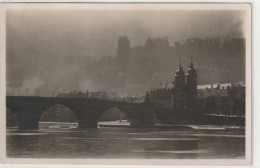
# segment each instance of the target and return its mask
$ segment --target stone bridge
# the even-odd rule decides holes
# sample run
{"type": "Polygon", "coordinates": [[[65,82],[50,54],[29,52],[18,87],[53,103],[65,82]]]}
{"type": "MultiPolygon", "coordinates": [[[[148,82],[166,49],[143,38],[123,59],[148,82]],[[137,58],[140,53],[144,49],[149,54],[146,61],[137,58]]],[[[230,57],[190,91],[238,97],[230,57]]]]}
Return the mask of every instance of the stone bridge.
{"type": "Polygon", "coordinates": [[[33,129],[39,129],[39,121],[41,116],[45,110],[51,106],[58,104],[64,105],[72,110],[77,117],[78,121],[78,128],[84,129],[85,128],[97,128],[97,123],[102,114],[106,111],[111,108],[117,108],[125,113],[130,122],[131,126],[136,125],[153,125],[155,113],[153,104],[148,101],[139,104],[135,103],[120,102],[116,101],[104,100],[92,98],[72,98],[50,97],[41,97],[19,96],[6,96],[6,106],[16,115],[18,122],[18,129],[28,130],[33,129]]]}

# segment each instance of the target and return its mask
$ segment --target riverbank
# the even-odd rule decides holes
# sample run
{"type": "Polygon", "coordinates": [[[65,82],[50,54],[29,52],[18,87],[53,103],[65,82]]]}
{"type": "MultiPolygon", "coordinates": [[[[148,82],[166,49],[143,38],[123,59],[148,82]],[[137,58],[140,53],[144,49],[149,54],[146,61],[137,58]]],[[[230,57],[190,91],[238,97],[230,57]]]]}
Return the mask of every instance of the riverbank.
{"type": "Polygon", "coordinates": [[[132,128],[167,128],[184,129],[192,129],[209,130],[216,130],[233,129],[245,129],[245,127],[244,126],[228,125],[178,125],[164,124],[146,125],[141,125],[131,126],[129,122],[127,120],[123,120],[121,121],[113,121],[99,122],[98,124],[98,128],[102,128],[106,127],[115,128],[125,127],[132,128]]]}
{"type": "Polygon", "coordinates": [[[192,127],[185,125],[168,125],[164,124],[164,125],[159,124],[151,125],[136,125],[132,126],[129,124],[131,123],[126,120],[120,120],[122,121],[117,120],[119,121],[112,121],[102,122],[98,122],[98,128],[109,127],[121,127],[138,128],[168,128],[185,129],[193,129],[192,127]]]}

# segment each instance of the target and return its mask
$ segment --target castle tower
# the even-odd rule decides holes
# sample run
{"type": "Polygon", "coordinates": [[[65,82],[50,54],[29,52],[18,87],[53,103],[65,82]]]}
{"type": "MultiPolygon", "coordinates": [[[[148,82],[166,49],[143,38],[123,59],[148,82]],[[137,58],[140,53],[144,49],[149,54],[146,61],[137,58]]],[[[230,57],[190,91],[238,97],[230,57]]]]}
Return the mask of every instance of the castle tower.
{"type": "Polygon", "coordinates": [[[118,43],[117,56],[119,59],[124,60],[128,59],[130,56],[130,42],[128,38],[129,37],[124,36],[120,36],[118,40],[118,43]]]}
{"type": "Polygon", "coordinates": [[[180,59],[180,64],[178,70],[176,72],[175,77],[174,94],[174,110],[177,112],[183,112],[185,111],[186,97],[186,91],[185,78],[185,74],[183,68],[181,64],[181,60],[180,59]]]}

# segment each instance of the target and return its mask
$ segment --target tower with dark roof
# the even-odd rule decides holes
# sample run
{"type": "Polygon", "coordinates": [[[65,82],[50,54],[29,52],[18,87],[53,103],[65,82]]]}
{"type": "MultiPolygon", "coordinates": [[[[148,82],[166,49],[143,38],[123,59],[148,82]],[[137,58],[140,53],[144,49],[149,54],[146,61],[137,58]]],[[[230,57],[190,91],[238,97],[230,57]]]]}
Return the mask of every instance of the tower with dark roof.
{"type": "Polygon", "coordinates": [[[181,59],[180,62],[178,70],[176,72],[175,77],[174,94],[174,107],[175,111],[182,112],[186,111],[185,110],[186,98],[186,91],[185,78],[185,74],[183,68],[181,64],[181,59]]]}
{"type": "Polygon", "coordinates": [[[183,68],[181,64],[181,60],[180,58],[180,62],[178,70],[176,71],[175,78],[175,89],[178,89],[176,90],[183,88],[184,85],[185,87],[185,74],[183,68]]]}
{"type": "Polygon", "coordinates": [[[186,77],[187,79],[187,96],[190,97],[196,98],[197,96],[197,73],[193,65],[192,58],[191,59],[191,63],[187,71],[186,77]]]}
{"type": "Polygon", "coordinates": [[[187,71],[186,78],[187,82],[186,83],[186,111],[190,113],[197,111],[197,101],[196,103],[197,97],[197,73],[195,69],[192,60],[192,56],[191,58],[191,63],[187,71]]]}

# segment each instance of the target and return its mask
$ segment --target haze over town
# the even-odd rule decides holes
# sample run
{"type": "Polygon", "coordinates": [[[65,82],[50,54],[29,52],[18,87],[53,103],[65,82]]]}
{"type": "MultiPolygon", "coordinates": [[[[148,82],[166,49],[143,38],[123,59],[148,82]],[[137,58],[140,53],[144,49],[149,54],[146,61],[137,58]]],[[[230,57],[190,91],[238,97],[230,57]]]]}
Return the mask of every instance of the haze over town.
{"type": "Polygon", "coordinates": [[[244,13],[240,11],[175,11],[167,10],[163,11],[149,10],[145,11],[131,10],[100,11],[96,10],[84,11],[62,10],[58,11],[44,10],[39,11],[33,10],[9,10],[7,16],[7,94],[17,94],[17,88],[24,95],[27,88],[30,95],[45,96],[55,95],[59,92],[66,92],[74,90],[88,90],[113,92],[123,96],[141,94],[154,88],[165,86],[167,82],[170,86],[179,63],[180,56],[182,58],[182,64],[187,68],[192,55],[195,66],[198,71],[198,83],[235,82],[244,81],[244,51],[231,50],[228,46],[239,43],[244,37],[244,13]],[[213,39],[220,38],[220,46],[216,49],[199,49],[187,50],[183,48],[177,49],[176,44],[187,44],[186,39],[194,38],[205,39],[213,39]],[[131,52],[131,61],[127,60],[119,62],[117,58],[118,40],[119,36],[127,36],[130,42],[131,52]],[[148,37],[155,44],[155,48],[149,48],[148,37]]]}

